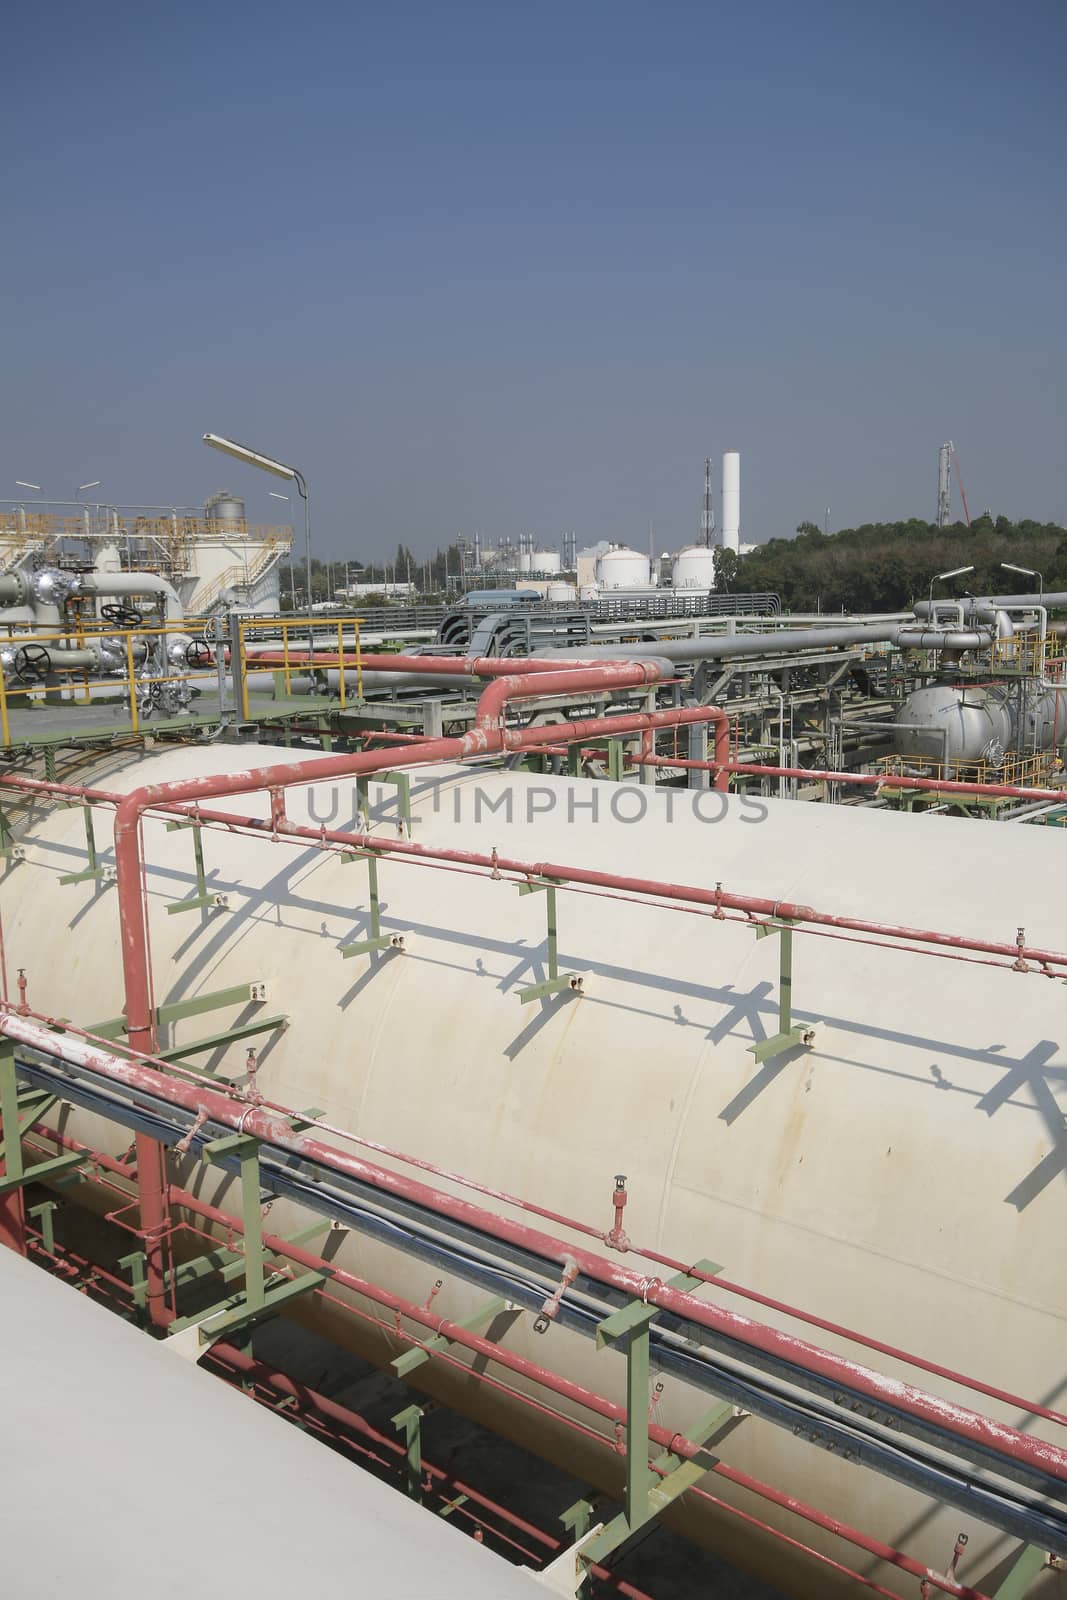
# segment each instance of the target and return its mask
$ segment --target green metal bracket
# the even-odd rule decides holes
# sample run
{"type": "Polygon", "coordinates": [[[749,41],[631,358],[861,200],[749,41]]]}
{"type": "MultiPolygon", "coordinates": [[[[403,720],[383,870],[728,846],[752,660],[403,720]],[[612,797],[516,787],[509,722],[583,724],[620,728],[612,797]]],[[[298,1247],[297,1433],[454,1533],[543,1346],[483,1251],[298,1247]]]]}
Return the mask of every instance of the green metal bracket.
{"type": "MultiPolygon", "coordinates": [[[[425,1345],[406,1352],[390,1363],[398,1378],[403,1378],[432,1357],[432,1352],[447,1348],[452,1341],[446,1336],[440,1335],[428,1340],[425,1345]]],[[[493,1297],[469,1317],[457,1323],[457,1327],[469,1332],[477,1332],[489,1325],[500,1312],[508,1308],[509,1302],[500,1297],[493,1297]]]]}
{"type": "MultiPolygon", "coordinates": [[[[58,1103],[58,1097],[44,1090],[30,1089],[18,1094],[18,1126],[20,1135],[28,1131],[58,1103]]],[[[4,1155],[5,1139],[0,1137],[0,1158],[4,1155]]]]}
{"type": "MultiPolygon", "coordinates": [[[[167,1003],[156,1007],[156,1026],[164,1026],[176,1021],[215,1010],[246,1003],[263,1003],[266,998],[266,986],[258,982],[251,982],[207,993],[181,1001],[167,1003]]],[[[87,1031],[91,1034],[105,1038],[118,1039],[125,1033],[127,1024],[125,1014],[92,1024],[87,1031]]]]}
{"type": "Polygon", "coordinates": [[[340,946],[340,953],[344,959],[377,951],[392,949],[402,951],[405,947],[405,934],[383,934],[381,930],[379,885],[377,856],[371,851],[345,854],[342,859],[347,863],[366,861],[368,869],[370,904],[370,937],[340,946]]]}
{"type": "Polygon", "coordinates": [[[407,1459],[406,1486],[408,1496],[420,1503],[422,1499],[422,1470],[421,1425],[424,1408],[414,1403],[391,1418],[393,1426],[405,1436],[407,1459]]]}
{"type": "Polygon", "coordinates": [[[254,1312],[262,1311],[265,1300],[265,1284],[260,1171],[258,1141],[245,1135],[236,1134],[205,1143],[201,1153],[203,1161],[214,1163],[235,1154],[239,1160],[244,1234],[244,1283],[246,1308],[254,1312]]]}
{"type": "MultiPolygon", "coordinates": [[[[396,773],[382,772],[375,775],[373,781],[378,784],[386,783],[391,784],[398,790],[398,812],[410,837],[412,826],[410,774],[400,772],[396,773]]],[[[367,776],[357,777],[356,785],[358,806],[363,815],[369,817],[369,787],[372,780],[367,776]]]]}
{"type": "Polygon", "coordinates": [[[588,1533],[596,1509],[590,1501],[579,1499],[562,1513],[558,1519],[564,1528],[573,1534],[575,1541],[581,1540],[588,1533]]]}
{"type": "Polygon", "coordinates": [[[0,1196],[22,1188],[26,1185],[80,1166],[88,1160],[88,1153],[73,1152],[46,1159],[29,1168],[25,1166],[22,1148],[19,1095],[13,1042],[5,1041],[0,1047],[0,1118],[5,1134],[4,1160],[6,1169],[0,1177],[0,1196]]]}
{"type": "Polygon", "coordinates": [[[91,806],[87,804],[83,808],[88,864],[86,870],[61,876],[59,880],[60,887],[92,880],[102,880],[114,881],[116,870],[112,867],[103,867],[99,864],[97,847],[95,839],[93,815],[91,806]]]}
{"type": "Polygon", "coordinates": [[[995,1592],[994,1600],[1021,1600],[1027,1594],[1038,1575],[1048,1563],[1048,1554],[1044,1550],[1032,1545],[1025,1545],[1021,1549],[1011,1570],[1007,1577],[995,1592]]]}
{"type": "Polygon", "coordinates": [[[22,846],[16,844],[14,834],[5,812],[0,808],[0,857],[12,859],[21,859],[24,853],[22,846]]]}
{"type": "Polygon", "coordinates": [[[27,1214],[29,1218],[40,1221],[43,1248],[48,1255],[55,1255],[54,1214],[59,1208],[59,1202],[51,1199],[29,1208],[27,1214]]]}
{"type": "Polygon", "coordinates": [[[791,1008],[792,986],[792,925],[785,920],[758,924],[756,928],[756,939],[780,936],[779,1028],[776,1034],[747,1048],[759,1063],[771,1059],[799,1045],[811,1045],[814,1041],[814,1030],[809,1026],[793,1025],[791,1008]]]}
{"type": "MultiPolygon", "coordinates": [[[[649,1463],[649,1420],[650,1328],[661,1308],[634,1299],[598,1324],[596,1332],[597,1349],[613,1344],[626,1355],[626,1482],[623,1512],[578,1552],[585,1565],[601,1561],[692,1484],[691,1463],[684,1463],[661,1484],[653,1478],[649,1463]]],[[[691,1293],[705,1278],[681,1273],[668,1281],[672,1287],[691,1293]]],[[[694,1265],[703,1276],[714,1276],[720,1269],[720,1265],[702,1260],[694,1265]]],[[[733,1407],[717,1407],[713,1415],[721,1421],[734,1414],[733,1407]]],[[[698,1476],[710,1469],[706,1465],[698,1476]]]]}
{"type": "Polygon", "coordinates": [[[205,875],[201,826],[196,823],[175,822],[167,824],[168,831],[192,827],[193,844],[197,891],[193,896],[167,904],[166,909],[170,915],[192,910],[210,907],[224,910],[228,905],[228,896],[221,892],[209,890],[205,875]]]}
{"type": "Polygon", "coordinates": [[[147,1300],[146,1253],[142,1250],[136,1250],[118,1259],[118,1266],[130,1272],[133,1300],[136,1307],[143,1310],[147,1300]]]}
{"type": "Polygon", "coordinates": [[[550,881],[532,879],[518,885],[520,896],[541,892],[546,893],[547,925],[547,958],[548,980],[519,989],[520,1004],[525,1004],[551,995],[569,990],[579,994],[583,992],[583,978],[573,973],[560,974],[558,963],[556,885],[550,881]]]}
{"type": "Polygon", "coordinates": [[[212,1052],[246,1038],[273,1031],[288,1028],[289,1020],[287,1014],[279,1014],[260,1019],[254,1019],[228,1030],[187,1042],[168,1050],[157,1052],[157,1059],[170,1063],[182,1063],[187,1056],[212,1052]]]}

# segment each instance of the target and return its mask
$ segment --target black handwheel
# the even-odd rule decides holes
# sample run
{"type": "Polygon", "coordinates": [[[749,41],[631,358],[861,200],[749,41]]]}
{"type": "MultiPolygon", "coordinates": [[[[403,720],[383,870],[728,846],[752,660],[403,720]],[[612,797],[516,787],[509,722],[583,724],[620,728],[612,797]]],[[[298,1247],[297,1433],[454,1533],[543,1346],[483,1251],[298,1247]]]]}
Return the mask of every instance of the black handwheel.
{"type": "Polygon", "coordinates": [[[186,646],[184,659],[187,667],[191,669],[204,668],[214,664],[214,656],[212,651],[206,643],[201,640],[193,640],[186,646]]]}
{"type": "Polygon", "coordinates": [[[103,620],[124,628],[131,628],[140,626],[143,620],[142,613],[137,609],[120,604],[109,604],[101,606],[100,615],[103,620]]]}
{"type": "Polygon", "coordinates": [[[52,657],[47,648],[39,644],[29,644],[16,649],[12,659],[12,670],[15,677],[24,684],[34,684],[42,682],[52,673],[52,657]]]}

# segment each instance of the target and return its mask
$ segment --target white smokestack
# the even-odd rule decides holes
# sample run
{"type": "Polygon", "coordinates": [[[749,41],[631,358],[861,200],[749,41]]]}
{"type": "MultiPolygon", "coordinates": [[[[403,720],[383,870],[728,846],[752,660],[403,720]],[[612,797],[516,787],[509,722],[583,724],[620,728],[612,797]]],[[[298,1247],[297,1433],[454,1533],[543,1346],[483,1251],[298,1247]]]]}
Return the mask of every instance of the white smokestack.
{"type": "Polygon", "coordinates": [[[731,450],[724,452],[722,460],[722,528],[721,541],[723,548],[730,549],[737,554],[739,550],[740,515],[740,459],[739,452],[731,450]]]}

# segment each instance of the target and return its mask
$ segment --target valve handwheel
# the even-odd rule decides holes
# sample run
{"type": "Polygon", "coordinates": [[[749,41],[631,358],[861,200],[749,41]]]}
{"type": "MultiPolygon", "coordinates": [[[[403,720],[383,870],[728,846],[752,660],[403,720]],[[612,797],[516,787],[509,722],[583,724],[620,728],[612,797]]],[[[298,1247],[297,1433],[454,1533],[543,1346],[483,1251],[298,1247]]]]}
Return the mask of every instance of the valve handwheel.
{"type": "Polygon", "coordinates": [[[18,648],[14,653],[12,660],[12,670],[15,677],[24,684],[33,684],[43,682],[52,672],[52,657],[47,648],[42,645],[32,643],[18,648]]]}
{"type": "Polygon", "coordinates": [[[102,619],[119,627],[132,628],[141,625],[143,618],[142,613],[137,609],[120,604],[113,604],[109,603],[100,607],[100,615],[102,619]]]}
{"type": "Polygon", "coordinates": [[[193,640],[186,646],[184,659],[186,667],[193,669],[208,667],[214,663],[214,656],[212,651],[203,640],[193,640]]]}

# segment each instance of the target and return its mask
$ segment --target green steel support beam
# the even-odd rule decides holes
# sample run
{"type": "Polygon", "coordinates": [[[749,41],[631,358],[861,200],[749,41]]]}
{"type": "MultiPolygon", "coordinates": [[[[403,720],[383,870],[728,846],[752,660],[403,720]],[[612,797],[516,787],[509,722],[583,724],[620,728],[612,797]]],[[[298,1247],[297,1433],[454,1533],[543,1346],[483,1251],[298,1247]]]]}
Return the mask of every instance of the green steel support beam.
{"type": "Polygon", "coordinates": [[[779,1024],[777,1033],[747,1048],[759,1064],[799,1045],[811,1043],[812,1030],[802,1025],[794,1025],[792,1019],[792,927],[787,921],[758,924],[756,931],[757,939],[780,936],[779,1024]]]}
{"type": "Polygon", "coordinates": [[[346,944],[340,947],[340,953],[344,959],[381,950],[392,949],[402,950],[404,946],[404,934],[383,934],[381,930],[378,861],[376,854],[370,851],[345,854],[342,859],[347,863],[366,861],[367,865],[370,901],[369,925],[371,937],[346,944]]]}
{"type": "Polygon", "coordinates": [[[610,739],[607,744],[608,768],[608,776],[610,780],[618,782],[623,781],[625,748],[623,742],[618,739],[610,739]]]}
{"type": "MultiPolygon", "coordinates": [[[[452,1341],[446,1336],[439,1335],[427,1341],[424,1346],[407,1351],[390,1363],[398,1378],[403,1378],[432,1357],[433,1352],[447,1348],[452,1341]]],[[[455,1325],[469,1332],[479,1332],[491,1323],[497,1315],[507,1307],[508,1302],[500,1296],[488,1300],[477,1312],[455,1325]]]]}
{"type": "Polygon", "coordinates": [[[25,1166],[22,1148],[18,1083],[15,1066],[15,1051],[13,1042],[5,1041],[0,1047],[0,1115],[5,1135],[5,1171],[0,1177],[0,1195],[7,1194],[28,1184],[81,1165],[88,1159],[87,1153],[69,1153],[47,1159],[29,1168],[25,1166]]]}
{"type": "Polygon", "coordinates": [[[245,1305],[248,1310],[258,1314],[265,1304],[265,1282],[259,1149],[259,1143],[253,1138],[239,1134],[218,1139],[204,1144],[201,1159],[213,1163],[231,1155],[236,1155],[240,1165],[243,1228],[245,1305]]]}
{"type": "Polygon", "coordinates": [[[398,812],[405,825],[409,837],[412,826],[410,774],[400,772],[396,773],[382,772],[375,775],[372,781],[368,776],[358,777],[356,784],[358,805],[361,813],[369,819],[369,788],[371,781],[377,784],[391,784],[398,790],[398,812]]]}
{"type": "Polygon", "coordinates": [[[130,1272],[133,1302],[139,1310],[143,1310],[146,1304],[147,1294],[146,1256],[143,1250],[136,1250],[118,1259],[117,1266],[130,1272]]]}
{"type": "MultiPolygon", "coordinates": [[[[584,1565],[601,1562],[694,1483],[695,1463],[681,1462],[662,1484],[654,1480],[649,1463],[649,1427],[650,1327],[660,1310],[634,1299],[597,1325],[596,1348],[614,1345],[626,1355],[626,1481],[623,1512],[578,1552],[584,1565]]],[[[692,1293],[705,1279],[682,1273],[669,1280],[670,1286],[692,1293]]],[[[717,1427],[734,1413],[733,1408],[721,1405],[701,1421],[701,1427],[717,1427]]],[[[703,1261],[694,1264],[701,1273],[711,1277],[721,1269],[717,1263],[703,1261]]],[[[711,1467],[705,1464],[696,1476],[702,1477],[711,1467]]]]}
{"type": "MultiPolygon", "coordinates": [[[[246,1003],[263,1003],[256,992],[264,986],[254,981],[206,993],[181,1001],[166,1003],[156,1008],[156,1024],[160,1027],[195,1015],[246,1003]]],[[[91,1034],[113,1039],[120,1038],[126,1031],[126,1016],[120,1015],[91,1025],[86,1031],[91,1034]]]]}
{"type": "Polygon", "coordinates": [[[114,870],[99,866],[97,846],[95,840],[93,816],[91,805],[87,804],[83,807],[87,850],[88,865],[86,870],[61,876],[58,881],[61,887],[86,881],[114,877],[114,870]]]}
{"type": "Polygon", "coordinates": [[[178,1319],[170,1325],[169,1332],[174,1335],[193,1325],[200,1326],[206,1338],[205,1342],[222,1337],[275,1313],[296,1297],[317,1288],[326,1281],[327,1275],[324,1271],[306,1272],[293,1280],[284,1279],[265,1288],[262,1306],[248,1307],[243,1293],[231,1297],[205,1313],[178,1319]]]}
{"type": "Polygon", "coordinates": [[[168,830],[192,826],[194,858],[197,892],[191,897],[168,904],[166,908],[168,915],[216,905],[220,903],[217,893],[208,890],[204,866],[202,830],[199,824],[173,823],[167,825],[168,830]]]}
{"type": "Polygon", "coordinates": [[[572,973],[560,974],[558,963],[558,933],[556,895],[556,885],[547,881],[531,880],[518,886],[520,896],[543,892],[546,896],[547,924],[547,980],[520,988],[519,993],[520,1004],[525,1004],[567,990],[581,993],[583,989],[583,979],[572,973]]]}
{"type": "Polygon", "coordinates": [[[571,1532],[576,1542],[585,1537],[591,1525],[595,1509],[593,1503],[584,1499],[579,1499],[562,1513],[558,1519],[566,1531],[571,1532]]]}
{"type": "MultiPolygon", "coordinates": [[[[58,1103],[58,1097],[43,1090],[28,1090],[18,1096],[18,1127],[20,1136],[31,1128],[58,1103]]],[[[2,1117],[5,1134],[5,1138],[0,1139],[0,1159],[4,1156],[8,1124],[6,1115],[2,1117]]]]}
{"type": "Polygon", "coordinates": [[[413,1404],[391,1418],[392,1425],[405,1436],[407,1459],[406,1475],[408,1496],[421,1504],[422,1498],[422,1470],[421,1423],[424,1412],[423,1407],[413,1404]]]}
{"type": "Polygon", "coordinates": [[[55,1238],[54,1233],[54,1214],[59,1208],[59,1202],[50,1199],[28,1209],[27,1214],[29,1218],[40,1221],[43,1248],[47,1254],[54,1255],[55,1238]]]}
{"type": "Polygon", "coordinates": [[[207,1053],[227,1046],[242,1039],[264,1033],[287,1028],[289,1020],[287,1014],[278,1014],[268,1017],[250,1021],[219,1033],[187,1042],[175,1048],[157,1053],[157,1059],[167,1062],[180,1062],[187,1056],[207,1053]]]}
{"type": "Polygon", "coordinates": [[[1028,1593],[1038,1575],[1048,1563],[1048,1555],[1044,1550],[1032,1545],[1025,1545],[1021,1550],[1008,1576],[995,1592],[994,1600],[1022,1600],[1028,1593]]]}

